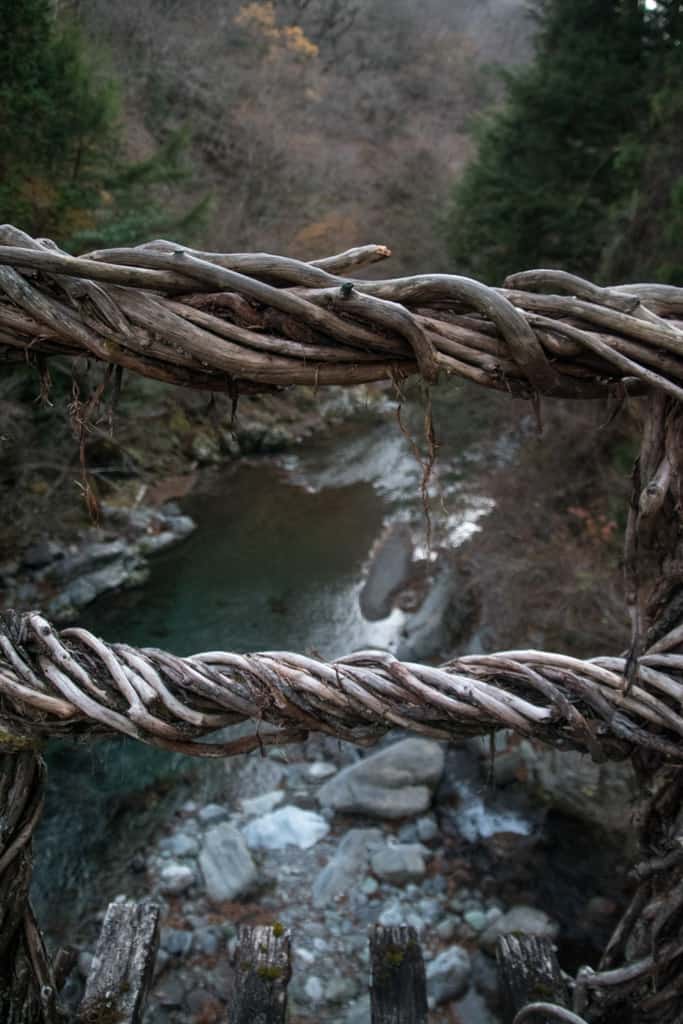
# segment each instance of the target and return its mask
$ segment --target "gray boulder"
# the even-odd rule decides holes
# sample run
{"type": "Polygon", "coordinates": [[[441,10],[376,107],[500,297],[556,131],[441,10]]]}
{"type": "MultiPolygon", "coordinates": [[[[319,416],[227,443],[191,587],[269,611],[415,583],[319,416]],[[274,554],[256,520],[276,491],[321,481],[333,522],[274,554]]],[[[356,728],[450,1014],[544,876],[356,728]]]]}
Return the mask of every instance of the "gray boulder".
{"type": "Polygon", "coordinates": [[[418,844],[408,844],[396,843],[383,846],[372,855],[371,862],[373,872],[379,877],[395,884],[399,884],[423,878],[426,872],[426,867],[423,854],[425,848],[418,844]]]}
{"type": "Polygon", "coordinates": [[[332,903],[337,897],[348,892],[351,886],[357,885],[367,870],[370,849],[382,842],[382,832],[378,829],[352,829],[344,836],[331,860],[318,874],[313,885],[313,903],[315,907],[320,908],[332,903]]]}
{"type": "Polygon", "coordinates": [[[342,812],[361,813],[380,818],[395,819],[424,813],[431,803],[432,789],[439,782],[444,766],[444,752],[442,746],[434,741],[418,738],[408,738],[381,750],[345,768],[321,787],[318,794],[318,799],[322,807],[342,812]]]}
{"type": "Polygon", "coordinates": [[[523,905],[519,905],[512,908],[506,913],[500,916],[480,935],[480,946],[487,952],[494,954],[498,937],[506,934],[517,933],[555,939],[559,931],[559,925],[544,912],[536,908],[523,905]]]}
{"type": "Polygon", "coordinates": [[[199,856],[199,863],[209,899],[216,903],[227,900],[233,900],[253,888],[257,880],[256,866],[239,831],[228,822],[223,822],[209,829],[204,837],[203,846],[199,856]]]}
{"type": "Polygon", "coordinates": [[[628,811],[636,791],[634,774],[630,762],[625,761],[598,765],[587,755],[574,751],[561,751],[540,747],[524,739],[519,748],[522,765],[522,774],[528,786],[548,805],[570,816],[594,825],[611,833],[624,833],[630,829],[630,819],[628,811]]]}
{"type": "Polygon", "coordinates": [[[433,1006],[456,999],[463,995],[469,985],[471,976],[471,962],[467,950],[460,946],[454,945],[441,952],[436,958],[427,964],[426,969],[427,992],[429,1005],[433,1006]]]}

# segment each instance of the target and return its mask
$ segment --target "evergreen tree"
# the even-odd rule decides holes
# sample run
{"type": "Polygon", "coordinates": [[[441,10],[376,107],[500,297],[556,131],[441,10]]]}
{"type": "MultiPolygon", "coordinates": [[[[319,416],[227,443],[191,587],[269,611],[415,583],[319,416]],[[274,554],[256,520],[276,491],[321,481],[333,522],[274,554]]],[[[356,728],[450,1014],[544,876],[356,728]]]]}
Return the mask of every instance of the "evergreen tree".
{"type": "Polygon", "coordinates": [[[656,280],[679,285],[683,284],[683,109],[683,3],[678,0],[663,0],[647,12],[645,44],[648,60],[646,85],[647,101],[646,115],[642,123],[632,125],[621,146],[622,195],[614,207],[609,241],[602,260],[601,275],[608,280],[656,280]]]}
{"type": "MultiPolygon", "coordinates": [[[[169,227],[169,219],[155,199],[159,186],[183,178],[180,140],[174,139],[150,160],[139,164],[128,164],[121,155],[118,95],[114,85],[97,74],[77,24],[56,18],[51,0],[0,0],[0,39],[4,56],[0,64],[0,217],[35,235],[49,236],[71,249],[88,245],[130,243],[169,227]]],[[[188,225],[188,214],[175,223],[176,228],[188,225]]],[[[190,222],[200,212],[197,207],[189,215],[190,222]]]]}
{"type": "Polygon", "coordinates": [[[448,219],[449,243],[457,269],[496,283],[508,272],[534,266],[561,266],[580,273],[594,273],[602,251],[613,205],[621,193],[620,144],[626,132],[641,120],[647,107],[644,85],[646,63],[644,6],[636,0],[541,0],[535,5],[538,27],[532,64],[506,76],[506,101],[480,125],[478,155],[456,187],[448,219]]]}

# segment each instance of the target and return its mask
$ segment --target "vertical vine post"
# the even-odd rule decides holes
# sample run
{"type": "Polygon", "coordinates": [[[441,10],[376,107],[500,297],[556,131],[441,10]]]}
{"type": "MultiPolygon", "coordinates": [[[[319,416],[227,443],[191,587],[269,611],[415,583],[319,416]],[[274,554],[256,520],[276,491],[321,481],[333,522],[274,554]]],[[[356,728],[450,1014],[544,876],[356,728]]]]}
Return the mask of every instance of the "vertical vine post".
{"type": "MultiPolygon", "coordinates": [[[[632,871],[636,890],[603,955],[597,976],[586,970],[578,979],[575,1008],[581,1012],[590,1005],[603,1024],[676,1024],[680,1022],[683,997],[683,774],[679,765],[665,764],[657,754],[640,750],[632,756],[641,794],[633,816],[642,858],[632,871]]],[[[627,603],[633,628],[626,674],[626,698],[631,685],[639,679],[657,684],[658,655],[683,652],[683,409],[680,403],[655,393],[648,400],[640,453],[633,472],[633,488],[626,533],[624,565],[627,603]]]]}

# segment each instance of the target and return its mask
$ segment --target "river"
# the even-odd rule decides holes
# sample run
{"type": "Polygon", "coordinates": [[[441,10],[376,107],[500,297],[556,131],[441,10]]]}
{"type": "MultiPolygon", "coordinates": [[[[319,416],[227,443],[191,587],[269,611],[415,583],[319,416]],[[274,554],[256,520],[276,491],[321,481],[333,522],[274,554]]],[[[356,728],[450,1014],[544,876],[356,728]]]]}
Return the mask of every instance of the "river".
{"type": "MultiPolygon", "coordinates": [[[[456,385],[440,389],[433,410],[441,449],[431,488],[433,547],[427,552],[427,527],[421,491],[423,467],[414,450],[415,443],[424,451],[423,407],[419,401],[407,405],[401,430],[392,400],[342,421],[325,435],[280,455],[243,459],[204,471],[196,490],[182,501],[183,510],[194,518],[199,528],[185,542],[154,557],[150,578],[144,586],[105,595],[84,610],[79,622],[107,640],[164,648],[181,655],[220,647],[228,650],[291,649],[333,657],[364,647],[382,647],[407,657],[435,660],[451,653],[458,633],[465,646],[477,643],[477,632],[464,636],[469,619],[457,589],[462,581],[451,553],[479,527],[492,503],[477,485],[483,469],[514,451],[514,436],[490,429],[499,408],[495,395],[482,397],[456,385]],[[360,609],[368,576],[376,559],[375,577],[402,561],[396,579],[410,590],[410,600],[369,621],[360,609]],[[409,566],[421,566],[417,599],[409,566]],[[387,536],[398,550],[382,549],[387,536]]],[[[210,797],[220,775],[213,764],[204,764],[118,739],[94,744],[58,743],[50,749],[47,809],[37,839],[34,897],[47,923],[63,926],[65,901],[74,918],[97,897],[104,861],[115,875],[111,854],[155,827],[190,790],[210,797]]]]}

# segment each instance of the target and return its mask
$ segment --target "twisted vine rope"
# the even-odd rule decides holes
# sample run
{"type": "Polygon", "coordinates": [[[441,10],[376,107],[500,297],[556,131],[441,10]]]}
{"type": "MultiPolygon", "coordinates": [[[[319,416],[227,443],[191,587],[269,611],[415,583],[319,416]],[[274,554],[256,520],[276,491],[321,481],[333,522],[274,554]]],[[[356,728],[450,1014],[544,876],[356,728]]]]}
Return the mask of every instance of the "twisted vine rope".
{"type": "Polygon", "coordinates": [[[58,631],[38,612],[8,613],[0,619],[0,750],[34,745],[53,735],[120,734],[183,753],[224,758],[262,746],[303,740],[309,732],[322,732],[359,744],[370,744],[389,729],[399,727],[436,739],[453,740],[506,728],[560,747],[588,751],[596,761],[625,758],[640,747],[678,764],[683,758],[683,656],[668,651],[679,639],[677,630],[663,638],[639,659],[634,683],[627,683],[625,658],[601,658],[585,661],[563,655],[530,650],[461,657],[438,667],[402,662],[384,651],[364,651],[329,662],[289,652],[246,654],[213,651],[182,658],[156,649],[106,643],[83,628],[68,628],[58,631]],[[247,719],[259,723],[255,733],[235,740],[206,742],[203,736],[247,719]]]}
{"type": "Polygon", "coordinates": [[[81,355],[169,383],[236,394],[295,384],[355,384],[419,374],[430,383],[442,372],[515,394],[600,399],[611,392],[638,393],[654,388],[678,400],[683,399],[683,289],[659,285],[628,285],[607,289],[561,271],[532,271],[513,275],[499,289],[462,277],[439,273],[383,280],[349,280],[345,275],[391,255],[385,246],[369,245],[312,263],[266,254],[221,254],[198,252],[164,240],[70,257],[49,240],[36,240],[10,225],[0,226],[0,361],[40,360],[55,354],[81,355]]]}

